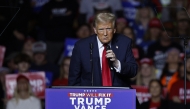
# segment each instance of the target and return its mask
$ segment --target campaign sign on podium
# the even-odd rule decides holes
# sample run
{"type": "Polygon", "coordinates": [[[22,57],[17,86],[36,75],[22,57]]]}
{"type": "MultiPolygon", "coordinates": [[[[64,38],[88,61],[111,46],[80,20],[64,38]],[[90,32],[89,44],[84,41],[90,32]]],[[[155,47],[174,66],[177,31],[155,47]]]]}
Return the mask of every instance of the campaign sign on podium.
{"type": "Polygon", "coordinates": [[[46,109],[136,109],[136,93],[135,89],[117,88],[86,88],[80,87],[82,88],[62,88],[56,89],[58,88],[52,88],[46,89],[46,109]]]}

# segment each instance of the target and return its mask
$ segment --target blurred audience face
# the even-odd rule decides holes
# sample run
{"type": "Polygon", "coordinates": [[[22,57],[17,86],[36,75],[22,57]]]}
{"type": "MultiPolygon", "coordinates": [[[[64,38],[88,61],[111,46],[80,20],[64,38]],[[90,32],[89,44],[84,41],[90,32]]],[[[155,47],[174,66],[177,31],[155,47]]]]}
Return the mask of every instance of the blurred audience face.
{"type": "Polygon", "coordinates": [[[33,41],[31,40],[27,40],[24,44],[23,49],[28,51],[32,50],[33,41]]]}
{"type": "Polygon", "coordinates": [[[183,7],[181,6],[185,5],[186,0],[172,0],[173,3],[174,1],[174,5],[178,7],[183,7]]]}
{"type": "Polygon", "coordinates": [[[172,49],[172,50],[168,52],[167,61],[169,64],[172,63],[178,63],[180,60],[180,54],[179,50],[175,49],[172,49]]]}
{"type": "Polygon", "coordinates": [[[62,66],[64,71],[64,78],[68,78],[69,73],[70,59],[68,58],[66,59],[65,59],[62,66]]]}
{"type": "Polygon", "coordinates": [[[31,65],[27,62],[21,62],[17,64],[18,71],[21,72],[27,72],[30,66],[31,65]]]}
{"type": "Polygon", "coordinates": [[[150,39],[157,39],[159,36],[161,32],[162,31],[158,28],[155,27],[151,28],[150,29],[150,35],[152,38],[150,39]]]}
{"type": "Polygon", "coordinates": [[[44,63],[45,59],[45,53],[35,53],[33,58],[35,63],[38,65],[40,65],[44,63]]]}
{"type": "Polygon", "coordinates": [[[190,20],[186,11],[184,10],[180,10],[176,12],[176,16],[177,22],[176,20],[177,26],[177,30],[179,35],[188,35],[189,29],[189,25],[190,27],[189,22],[190,24],[189,20],[190,20]]]}
{"type": "Polygon", "coordinates": [[[158,82],[155,81],[151,83],[149,89],[150,93],[152,97],[160,97],[161,93],[161,89],[162,91],[161,87],[158,82]]]}
{"type": "Polygon", "coordinates": [[[150,65],[144,63],[144,64],[141,65],[141,69],[140,70],[142,78],[143,77],[150,77],[153,72],[152,73],[152,69],[150,65]]]}
{"type": "Polygon", "coordinates": [[[132,39],[133,41],[134,39],[134,35],[131,29],[127,27],[123,29],[123,34],[128,37],[132,39]]]}
{"type": "Polygon", "coordinates": [[[117,33],[122,33],[123,28],[124,29],[127,24],[126,20],[124,19],[126,18],[118,18],[116,24],[117,22],[116,27],[117,33]]]}
{"type": "Polygon", "coordinates": [[[17,65],[14,63],[14,59],[12,59],[8,61],[7,64],[8,68],[12,70],[12,71],[17,69],[17,65]]]}
{"type": "Polygon", "coordinates": [[[187,61],[186,66],[187,64],[187,73],[189,73],[190,75],[190,58],[188,58],[187,61]]]}
{"type": "Polygon", "coordinates": [[[187,19],[182,19],[178,21],[178,28],[182,30],[185,30],[189,28],[189,23],[187,19]]]}
{"type": "Polygon", "coordinates": [[[114,28],[114,26],[112,22],[107,22],[105,23],[101,23],[97,24],[95,28],[94,29],[94,30],[98,37],[101,43],[106,44],[110,42],[112,40],[113,36],[113,35],[116,31],[114,28]]]}
{"type": "MultiPolygon", "coordinates": [[[[168,45],[171,41],[170,36],[172,35],[171,32],[163,30],[161,33],[161,42],[167,43],[166,45],[168,45]]],[[[162,44],[164,43],[160,43],[162,44]]],[[[163,46],[164,46],[165,45],[163,45],[163,46]]]]}
{"type": "Polygon", "coordinates": [[[17,83],[18,92],[27,92],[29,90],[28,85],[29,85],[27,80],[25,79],[20,79],[17,83]]]}
{"type": "Polygon", "coordinates": [[[90,36],[90,32],[91,34],[90,29],[87,25],[83,25],[78,29],[77,33],[77,37],[80,38],[85,38],[89,36],[90,36]]]}
{"type": "Polygon", "coordinates": [[[143,18],[151,17],[150,16],[150,9],[148,7],[144,7],[140,9],[139,10],[139,16],[143,18]]]}

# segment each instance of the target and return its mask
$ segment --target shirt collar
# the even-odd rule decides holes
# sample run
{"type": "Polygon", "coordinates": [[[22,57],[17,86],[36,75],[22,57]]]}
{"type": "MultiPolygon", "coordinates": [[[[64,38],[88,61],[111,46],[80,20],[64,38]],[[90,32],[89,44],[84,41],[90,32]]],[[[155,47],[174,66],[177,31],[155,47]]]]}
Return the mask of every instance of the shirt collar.
{"type": "MultiPolygon", "coordinates": [[[[99,48],[103,47],[103,45],[100,41],[97,35],[98,48],[101,49],[99,48]]],[[[111,48],[111,42],[107,44],[110,46],[111,48]]]]}

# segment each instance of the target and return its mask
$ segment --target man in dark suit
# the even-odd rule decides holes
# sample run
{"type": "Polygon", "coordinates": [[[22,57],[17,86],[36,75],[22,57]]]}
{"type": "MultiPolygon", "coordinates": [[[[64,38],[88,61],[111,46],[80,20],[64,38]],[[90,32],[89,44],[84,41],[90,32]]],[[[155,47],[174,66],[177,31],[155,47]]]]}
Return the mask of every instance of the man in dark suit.
{"type": "Polygon", "coordinates": [[[68,84],[71,86],[103,86],[126,87],[130,87],[129,80],[129,78],[135,77],[137,73],[137,65],[133,56],[131,46],[131,39],[123,35],[118,34],[114,33],[116,32],[115,25],[115,17],[113,14],[109,13],[100,13],[95,17],[94,26],[94,31],[96,34],[84,39],[82,39],[76,43],[72,53],[71,62],[70,61],[69,79],[68,84]],[[111,49],[109,49],[110,46],[111,49]],[[108,49],[106,50],[107,47],[108,49]]]}

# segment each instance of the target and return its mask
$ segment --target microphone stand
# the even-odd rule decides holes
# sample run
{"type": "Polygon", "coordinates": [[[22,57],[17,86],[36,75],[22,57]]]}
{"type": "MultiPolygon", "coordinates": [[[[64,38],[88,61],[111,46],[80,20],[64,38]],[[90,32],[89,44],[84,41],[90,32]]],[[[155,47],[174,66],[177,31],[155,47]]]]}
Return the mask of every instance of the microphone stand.
{"type": "Polygon", "coordinates": [[[91,79],[91,85],[94,86],[93,79],[93,45],[94,44],[90,43],[90,56],[91,68],[91,76],[92,74],[91,79]]]}
{"type": "Polygon", "coordinates": [[[186,89],[186,78],[187,80],[186,75],[186,58],[187,60],[186,55],[186,46],[188,45],[187,38],[183,37],[184,47],[184,101],[185,109],[187,109],[186,104],[186,94],[187,96],[186,89]]]}
{"type": "Polygon", "coordinates": [[[184,109],[187,109],[187,104],[186,106],[187,102],[186,104],[187,98],[186,97],[187,94],[186,91],[187,93],[186,89],[187,91],[186,84],[187,77],[186,74],[186,70],[187,68],[186,63],[187,59],[186,55],[187,53],[186,52],[186,48],[188,44],[187,40],[190,39],[189,37],[181,36],[177,39],[183,39],[183,43],[184,53],[184,109]]]}

